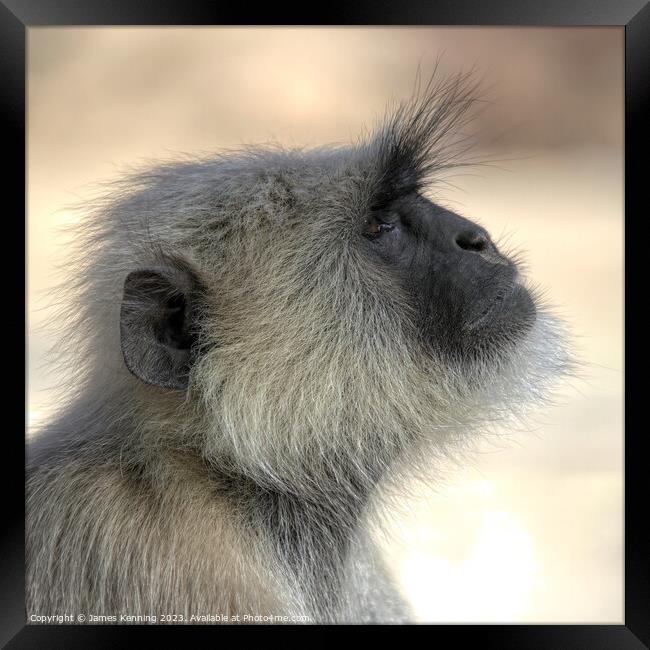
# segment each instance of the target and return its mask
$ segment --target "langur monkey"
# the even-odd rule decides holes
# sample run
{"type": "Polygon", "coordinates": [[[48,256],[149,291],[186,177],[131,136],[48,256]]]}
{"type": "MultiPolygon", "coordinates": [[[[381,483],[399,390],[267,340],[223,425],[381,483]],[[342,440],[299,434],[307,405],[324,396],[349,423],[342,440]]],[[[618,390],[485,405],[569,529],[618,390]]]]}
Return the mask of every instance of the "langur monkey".
{"type": "Polygon", "coordinates": [[[436,77],[356,145],[301,150],[269,146],[163,163],[110,185],[105,199],[92,206],[69,254],[75,274],[63,289],[66,307],[56,317],[64,329],[59,348],[70,372],[60,409],[28,448],[27,521],[27,609],[29,614],[86,613],[100,618],[171,616],[170,622],[273,620],[324,622],[409,621],[411,616],[372,542],[371,529],[405,481],[465,444],[481,428],[539,402],[570,365],[563,328],[521,276],[518,261],[499,250],[484,228],[430,200],[437,178],[460,163],[458,137],[475,101],[475,84],[464,74],[444,79],[436,77]]]}

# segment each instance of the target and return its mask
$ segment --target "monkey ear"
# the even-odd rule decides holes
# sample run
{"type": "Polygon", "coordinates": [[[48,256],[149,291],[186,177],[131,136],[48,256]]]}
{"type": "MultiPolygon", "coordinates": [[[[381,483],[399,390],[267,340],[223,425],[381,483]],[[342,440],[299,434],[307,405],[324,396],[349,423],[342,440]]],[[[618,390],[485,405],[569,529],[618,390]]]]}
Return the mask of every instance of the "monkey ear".
{"type": "Polygon", "coordinates": [[[141,269],[130,273],[125,280],[120,320],[121,347],[125,363],[130,372],[145,383],[171,389],[184,390],[188,387],[189,374],[195,349],[196,340],[195,317],[197,311],[198,285],[196,277],[185,265],[175,264],[169,266],[141,269]]]}

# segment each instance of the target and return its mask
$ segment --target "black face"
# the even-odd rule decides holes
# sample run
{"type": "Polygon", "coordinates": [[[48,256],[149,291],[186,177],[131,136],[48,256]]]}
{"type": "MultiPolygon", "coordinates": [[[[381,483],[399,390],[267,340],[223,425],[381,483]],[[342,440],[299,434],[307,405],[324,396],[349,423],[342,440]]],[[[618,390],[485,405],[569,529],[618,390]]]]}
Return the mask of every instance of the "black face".
{"type": "Polygon", "coordinates": [[[375,209],[364,227],[363,234],[372,253],[377,255],[391,268],[412,299],[420,320],[418,328],[426,342],[456,360],[465,361],[484,355],[491,355],[520,338],[535,321],[535,306],[527,290],[517,282],[518,271],[515,265],[498,251],[484,229],[414,193],[392,201],[383,207],[375,209]]]}

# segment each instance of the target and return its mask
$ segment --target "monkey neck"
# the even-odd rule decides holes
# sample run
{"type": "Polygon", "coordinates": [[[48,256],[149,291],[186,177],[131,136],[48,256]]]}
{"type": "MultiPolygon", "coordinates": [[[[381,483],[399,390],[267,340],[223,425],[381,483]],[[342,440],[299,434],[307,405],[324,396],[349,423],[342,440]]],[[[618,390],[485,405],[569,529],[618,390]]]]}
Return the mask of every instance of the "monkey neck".
{"type": "Polygon", "coordinates": [[[249,477],[233,473],[219,473],[217,481],[222,491],[234,503],[245,527],[265,534],[276,557],[320,615],[327,617],[341,605],[343,583],[353,541],[360,532],[360,527],[374,487],[380,478],[379,472],[375,472],[373,481],[368,481],[368,475],[365,471],[363,480],[350,474],[344,484],[333,479],[330,483],[323,485],[323,476],[313,483],[322,487],[303,494],[295,490],[273,488],[263,485],[249,477]]]}

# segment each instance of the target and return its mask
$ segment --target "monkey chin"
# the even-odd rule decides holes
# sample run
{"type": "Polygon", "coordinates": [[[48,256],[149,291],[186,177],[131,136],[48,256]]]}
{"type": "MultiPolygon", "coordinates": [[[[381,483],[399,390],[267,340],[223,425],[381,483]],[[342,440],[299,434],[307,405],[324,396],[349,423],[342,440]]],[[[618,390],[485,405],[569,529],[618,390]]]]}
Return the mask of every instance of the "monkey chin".
{"type": "Polygon", "coordinates": [[[495,373],[500,371],[518,351],[534,330],[539,314],[534,296],[524,284],[514,280],[498,287],[476,307],[473,314],[469,316],[468,321],[459,333],[454,346],[449,353],[451,360],[461,368],[462,374],[474,378],[473,384],[492,381],[495,373]]]}
{"type": "Polygon", "coordinates": [[[497,338],[495,354],[490,358],[486,355],[476,357],[467,376],[472,377],[465,386],[475,390],[473,398],[478,410],[483,412],[484,418],[500,422],[504,419],[519,422],[532,410],[549,399],[558,380],[574,373],[576,362],[571,353],[570,337],[564,323],[536,298],[536,292],[519,283],[516,293],[517,312],[513,314],[513,322],[507,332],[497,338]]]}
{"type": "Polygon", "coordinates": [[[479,315],[470,320],[467,330],[482,339],[499,338],[503,336],[510,336],[515,339],[526,334],[535,322],[537,310],[534,298],[526,287],[517,279],[505,286],[497,289],[489,299],[487,304],[479,315]]]}
{"type": "Polygon", "coordinates": [[[537,288],[529,284],[526,279],[516,275],[505,294],[501,288],[501,300],[491,300],[488,308],[474,320],[464,334],[464,343],[459,354],[455,356],[454,375],[460,377],[457,394],[467,416],[469,423],[483,425],[490,422],[519,421],[539,405],[547,401],[559,379],[573,374],[576,363],[570,351],[572,347],[566,326],[544,303],[537,288]]]}

